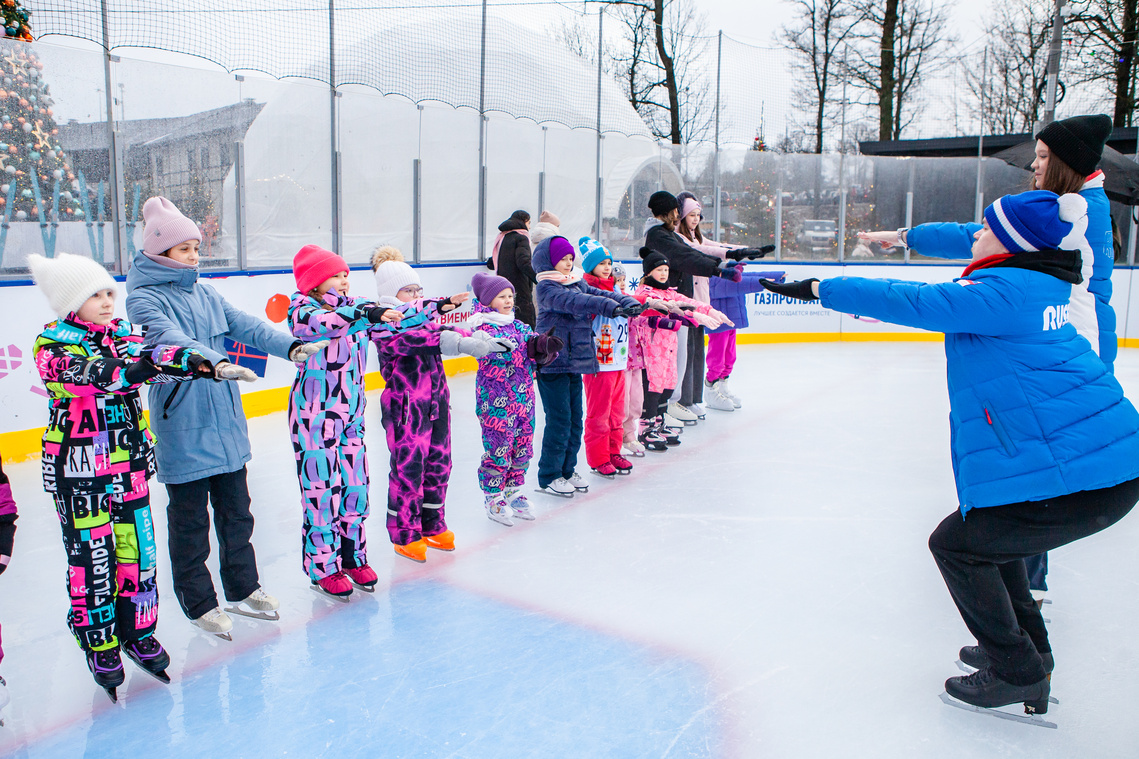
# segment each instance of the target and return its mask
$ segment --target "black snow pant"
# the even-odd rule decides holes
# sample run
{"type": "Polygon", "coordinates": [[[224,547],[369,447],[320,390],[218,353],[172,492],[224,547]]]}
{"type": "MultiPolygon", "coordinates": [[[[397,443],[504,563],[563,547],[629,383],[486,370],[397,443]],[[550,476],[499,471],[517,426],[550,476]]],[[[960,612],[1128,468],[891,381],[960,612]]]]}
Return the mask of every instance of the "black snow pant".
{"type": "Polygon", "coordinates": [[[218,541],[220,572],[226,599],[232,602],[242,601],[260,587],[254,550],[250,542],[254,525],[251,513],[246,467],[236,471],[180,484],[166,484],[170,502],[167,507],[169,542],[174,590],[179,603],[188,618],[195,619],[218,606],[217,597],[206,562],[210,552],[209,535],[210,521],[207,503],[212,506],[214,530],[218,541]]]}
{"type": "Polygon", "coordinates": [[[1083,491],[1036,502],[1024,502],[970,510],[963,519],[957,510],[944,519],[931,536],[928,543],[951,595],[968,629],[992,660],[997,676],[1009,683],[1026,686],[1046,677],[1040,654],[1051,651],[1042,616],[1031,597],[1024,559],[1056,548],[1105,529],[1124,517],[1139,500],[1139,478],[1109,488],[1083,491]]]}
{"type": "MultiPolygon", "coordinates": [[[[684,377],[679,379],[681,391],[680,396],[680,404],[687,406],[696,403],[702,403],[705,373],[705,335],[704,328],[700,326],[687,328],[687,359],[684,377]]],[[[677,349],[683,349],[682,345],[677,349]]]]}

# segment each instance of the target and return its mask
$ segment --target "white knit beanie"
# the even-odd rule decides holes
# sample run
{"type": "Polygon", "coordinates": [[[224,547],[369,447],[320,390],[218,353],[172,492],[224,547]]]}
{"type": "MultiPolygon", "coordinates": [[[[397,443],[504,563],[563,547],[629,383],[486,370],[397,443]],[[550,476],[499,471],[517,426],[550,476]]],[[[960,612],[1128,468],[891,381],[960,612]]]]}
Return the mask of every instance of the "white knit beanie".
{"type": "Polygon", "coordinates": [[[403,261],[388,260],[380,264],[375,272],[375,277],[378,297],[395,297],[399,290],[410,285],[416,285],[421,286],[421,281],[418,275],[412,267],[403,261]]]}
{"type": "Polygon", "coordinates": [[[27,261],[34,280],[47,297],[50,306],[61,318],[80,308],[90,296],[104,289],[117,290],[117,284],[105,268],[90,258],[66,253],[60,253],[51,259],[35,254],[29,255],[27,261]]]}

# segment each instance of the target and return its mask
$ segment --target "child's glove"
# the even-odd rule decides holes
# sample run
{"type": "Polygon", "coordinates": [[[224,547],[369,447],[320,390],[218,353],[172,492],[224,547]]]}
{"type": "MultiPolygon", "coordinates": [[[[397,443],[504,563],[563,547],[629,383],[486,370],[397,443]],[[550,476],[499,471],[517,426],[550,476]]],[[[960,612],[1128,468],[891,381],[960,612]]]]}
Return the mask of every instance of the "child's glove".
{"type": "Polygon", "coordinates": [[[616,318],[623,317],[630,318],[638,316],[645,310],[646,306],[638,303],[638,304],[631,306],[619,306],[612,312],[612,318],[616,318]]]}
{"type": "Polygon", "coordinates": [[[564,341],[553,334],[553,327],[548,332],[533,336],[527,344],[527,356],[541,366],[546,366],[553,362],[559,353],[564,347],[564,341]]]}
{"type": "Polygon", "coordinates": [[[675,318],[667,317],[660,317],[655,319],[655,320],[650,317],[650,327],[656,329],[671,331],[678,331],[680,327],[680,321],[675,318]]]}
{"type": "Polygon", "coordinates": [[[4,521],[0,523],[0,575],[4,572],[10,561],[13,549],[14,537],[16,526],[13,521],[4,521]]]}
{"type": "Polygon", "coordinates": [[[669,312],[669,306],[667,302],[661,299],[651,298],[647,298],[645,304],[645,308],[649,310],[653,310],[663,314],[669,312]]]}
{"type": "Polygon", "coordinates": [[[326,339],[309,343],[300,343],[295,345],[289,353],[289,359],[298,364],[306,362],[310,357],[323,350],[330,344],[330,340],[326,339]]]}
{"type": "Polygon", "coordinates": [[[130,384],[140,384],[153,381],[163,382],[191,378],[205,378],[213,376],[214,370],[213,364],[197,351],[190,348],[164,345],[158,345],[143,352],[138,361],[132,363],[123,369],[123,376],[130,384]]]}
{"type": "Polygon", "coordinates": [[[214,378],[219,380],[240,381],[252,382],[257,380],[258,376],[250,369],[228,362],[223,362],[215,368],[214,378]]]}
{"type": "Polygon", "coordinates": [[[812,285],[818,282],[818,279],[812,278],[805,280],[792,282],[784,284],[777,284],[767,280],[760,280],[760,284],[766,289],[772,292],[799,300],[808,301],[814,301],[819,299],[814,293],[812,285]]]}
{"type": "Polygon", "coordinates": [[[483,330],[478,330],[473,333],[471,339],[479,340],[490,345],[490,352],[511,352],[517,348],[517,344],[508,338],[496,337],[483,330]]]}
{"type": "Polygon", "coordinates": [[[366,317],[370,323],[375,324],[383,322],[395,322],[398,324],[402,318],[402,313],[395,309],[379,306],[373,306],[366,309],[366,317]]]}
{"type": "Polygon", "coordinates": [[[738,261],[732,260],[726,260],[720,264],[717,273],[718,277],[737,283],[741,282],[743,277],[743,268],[738,261]]]}
{"type": "Polygon", "coordinates": [[[762,258],[767,254],[775,250],[775,245],[765,245],[759,248],[742,248],[730,250],[726,252],[727,257],[735,261],[741,261],[762,258]]]}
{"type": "Polygon", "coordinates": [[[452,356],[463,354],[477,358],[481,358],[493,352],[505,352],[512,351],[516,346],[512,341],[502,338],[495,338],[485,331],[477,331],[470,337],[464,337],[460,333],[448,330],[441,333],[439,345],[441,354],[452,356]]]}

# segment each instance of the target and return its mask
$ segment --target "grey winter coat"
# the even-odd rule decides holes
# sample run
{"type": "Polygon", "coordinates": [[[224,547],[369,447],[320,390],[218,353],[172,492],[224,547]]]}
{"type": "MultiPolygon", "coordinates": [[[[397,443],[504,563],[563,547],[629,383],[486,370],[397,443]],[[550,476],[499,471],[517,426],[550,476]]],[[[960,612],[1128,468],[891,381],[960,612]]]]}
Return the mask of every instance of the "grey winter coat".
{"type": "MultiPolygon", "coordinates": [[[[126,280],[127,291],[126,308],[131,322],[143,326],[146,342],[187,346],[196,349],[213,362],[229,360],[224,345],[225,337],[285,359],[296,342],[291,335],[233,307],[210,285],[198,282],[198,269],[176,269],[163,266],[140,253],[135,258],[126,280]]],[[[152,385],[149,390],[150,424],[157,438],[156,453],[159,482],[180,484],[236,471],[252,458],[240,393],[234,381],[201,381],[152,385]]]]}

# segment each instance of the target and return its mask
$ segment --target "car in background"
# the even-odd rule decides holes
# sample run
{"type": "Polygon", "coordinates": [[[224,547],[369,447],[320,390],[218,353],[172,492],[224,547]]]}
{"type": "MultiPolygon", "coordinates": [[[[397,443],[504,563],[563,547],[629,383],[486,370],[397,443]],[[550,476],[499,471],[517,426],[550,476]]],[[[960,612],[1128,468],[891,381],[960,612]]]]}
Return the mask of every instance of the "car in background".
{"type": "Polygon", "coordinates": [[[814,219],[808,219],[803,221],[796,240],[802,245],[813,248],[827,248],[835,245],[837,241],[837,228],[835,220],[825,219],[820,220],[814,219]]]}

